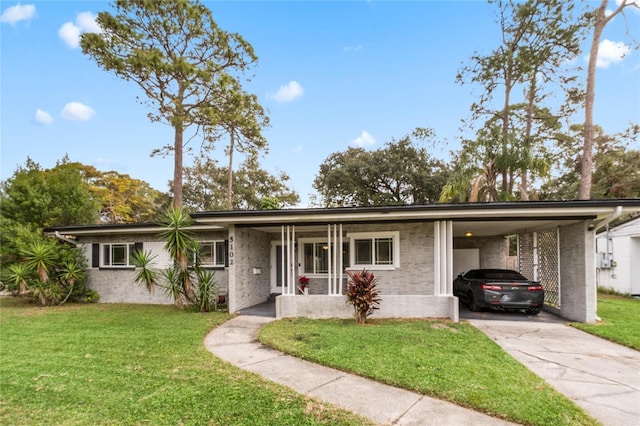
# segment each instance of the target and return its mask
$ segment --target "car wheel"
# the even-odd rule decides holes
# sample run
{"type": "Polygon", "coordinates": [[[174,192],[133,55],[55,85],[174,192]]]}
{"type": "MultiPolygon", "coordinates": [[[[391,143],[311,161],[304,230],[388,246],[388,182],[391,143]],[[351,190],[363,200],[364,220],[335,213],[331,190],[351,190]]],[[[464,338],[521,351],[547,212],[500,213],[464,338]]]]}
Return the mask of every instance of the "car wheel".
{"type": "Polygon", "coordinates": [[[470,292],[468,296],[468,306],[469,310],[473,312],[477,312],[480,311],[480,307],[478,305],[474,296],[472,292],[470,292]]]}
{"type": "Polygon", "coordinates": [[[539,314],[541,310],[540,307],[531,307],[526,310],[526,313],[529,314],[535,315],[539,314]]]}

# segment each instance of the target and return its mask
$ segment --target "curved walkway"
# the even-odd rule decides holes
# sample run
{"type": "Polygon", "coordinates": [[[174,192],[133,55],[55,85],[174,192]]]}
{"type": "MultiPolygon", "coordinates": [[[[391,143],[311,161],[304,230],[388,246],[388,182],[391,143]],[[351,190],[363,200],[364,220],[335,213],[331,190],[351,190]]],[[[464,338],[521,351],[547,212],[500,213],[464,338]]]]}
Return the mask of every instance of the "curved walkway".
{"type": "Polygon", "coordinates": [[[220,358],[243,369],[260,375],[267,379],[286,386],[304,395],[328,402],[359,414],[383,425],[412,425],[421,426],[436,425],[440,426],[470,424],[475,426],[492,425],[509,425],[510,423],[443,401],[373,381],[354,375],[305,361],[266,347],[257,340],[259,329],[275,318],[241,315],[230,320],[210,332],[205,338],[204,343],[206,348],[220,358]],[[359,396],[353,399],[354,394],[359,396]]]}

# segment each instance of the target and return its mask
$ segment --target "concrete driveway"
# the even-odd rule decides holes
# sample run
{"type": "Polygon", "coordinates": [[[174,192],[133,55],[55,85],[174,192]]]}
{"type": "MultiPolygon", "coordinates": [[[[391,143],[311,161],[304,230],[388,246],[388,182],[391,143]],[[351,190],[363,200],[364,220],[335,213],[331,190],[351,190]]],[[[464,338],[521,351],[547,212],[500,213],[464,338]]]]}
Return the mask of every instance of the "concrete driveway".
{"type": "Polygon", "coordinates": [[[461,320],[465,320],[485,333],[506,351],[605,425],[618,426],[640,426],[640,352],[602,339],[568,326],[563,319],[544,311],[537,316],[520,313],[486,312],[472,313],[461,305],[460,314],[461,320]]]}

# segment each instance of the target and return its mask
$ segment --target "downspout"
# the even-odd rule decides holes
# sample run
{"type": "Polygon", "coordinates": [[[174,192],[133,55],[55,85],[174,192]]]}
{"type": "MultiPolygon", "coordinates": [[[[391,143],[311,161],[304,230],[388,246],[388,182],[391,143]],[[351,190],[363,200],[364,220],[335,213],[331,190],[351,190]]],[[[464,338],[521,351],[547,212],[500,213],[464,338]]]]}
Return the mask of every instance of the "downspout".
{"type": "MultiPolygon", "coordinates": [[[[595,241],[595,236],[597,231],[604,226],[607,226],[607,239],[608,237],[608,224],[615,220],[621,215],[622,211],[622,206],[617,206],[613,212],[607,217],[595,224],[593,237],[595,241]]],[[[597,314],[597,288],[595,293],[594,291],[596,313],[595,317],[597,322],[602,320],[597,314]]],[[[607,251],[608,249],[608,240],[607,242],[607,251]]]]}
{"type": "Polygon", "coordinates": [[[620,216],[622,212],[622,206],[617,206],[613,212],[610,215],[599,222],[595,224],[594,231],[595,232],[597,232],[602,227],[607,225],[620,216]]]}
{"type": "Polygon", "coordinates": [[[74,246],[77,246],[78,244],[77,242],[62,235],[59,231],[55,231],[54,234],[56,238],[62,241],[70,244],[74,246]]]}

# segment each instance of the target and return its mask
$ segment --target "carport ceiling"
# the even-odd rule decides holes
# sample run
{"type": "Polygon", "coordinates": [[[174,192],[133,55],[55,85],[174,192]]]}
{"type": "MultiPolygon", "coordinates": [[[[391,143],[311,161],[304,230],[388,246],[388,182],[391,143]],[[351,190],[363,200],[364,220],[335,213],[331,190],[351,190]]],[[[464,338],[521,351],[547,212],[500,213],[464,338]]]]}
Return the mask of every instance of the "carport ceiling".
{"type": "Polygon", "coordinates": [[[507,219],[495,221],[462,221],[460,222],[454,221],[453,226],[453,232],[455,237],[465,237],[467,232],[471,232],[473,237],[504,236],[543,230],[576,222],[575,220],[516,220],[507,219]]]}

